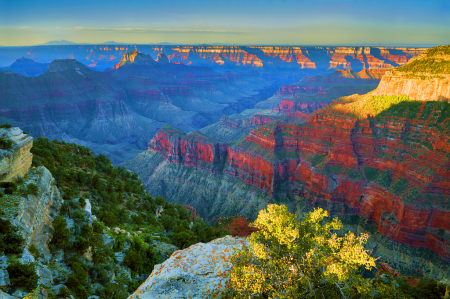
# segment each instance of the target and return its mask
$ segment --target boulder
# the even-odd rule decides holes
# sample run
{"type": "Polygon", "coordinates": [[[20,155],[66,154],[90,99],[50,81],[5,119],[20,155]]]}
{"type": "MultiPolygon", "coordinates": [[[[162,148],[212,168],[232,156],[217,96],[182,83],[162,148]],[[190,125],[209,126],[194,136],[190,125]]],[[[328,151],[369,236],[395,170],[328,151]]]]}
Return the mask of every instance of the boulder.
{"type": "Polygon", "coordinates": [[[230,261],[235,249],[240,249],[248,245],[248,241],[242,238],[238,238],[227,236],[222,238],[214,240],[206,244],[200,243],[193,245],[186,249],[177,251],[167,260],[162,264],[156,265],[153,271],[149,277],[128,299],[151,299],[174,298],[208,298],[212,296],[219,299],[229,280],[229,274],[232,265],[230,261]]]}

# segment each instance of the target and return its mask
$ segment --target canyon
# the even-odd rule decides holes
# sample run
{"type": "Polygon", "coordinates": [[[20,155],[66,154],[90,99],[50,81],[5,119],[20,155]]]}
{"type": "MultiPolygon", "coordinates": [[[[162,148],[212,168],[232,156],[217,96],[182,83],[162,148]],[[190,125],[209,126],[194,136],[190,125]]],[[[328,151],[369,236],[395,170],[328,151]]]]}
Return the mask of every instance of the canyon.
{"type": "MultiPolygon", "coordinates": [[[[216,123],[224,116],[238,115],[247,110],[266,110],[271,109],[275,112],[290,112],[292,119],[303,118],[302,113],[308,113],[327,105],[335,98],[354,93],[362,94],[375,88],[384,72],[404,63],[423,52],[422,48],[300,47],[162,46],[63,46],[49,47],[29,47],[23,58],[18,59],[9,67],[0,70],[0,120],[20,127],[35,137],[42,136],[88,146],[98,153],[104,153],[116,164],[130,159],[146,148],[147,144],[165,122],[187,133],[216,123]],[[57,58],[46,64],[48,57],[57,58]]],[[[20,48],[0,48],[0,57],[5,59],[14,53],[20,56],[20,48]]]]}
{"type": "MultiPolygon", "coordinates": [[[[316,207],[322,207],[341,219],[348,230],[369,232],[371,237],[368,248],[403,274],[422,273],[429,277],[440,278],[449,275],[450,245],[450,158],[449,103],[441,100],[448,98],[449,70],[443,67],[439,74],[427,74],[415,79],[420,70],[413,73],[405,71],[407,65],[384,75],[377,89],[362,95],[347,95],[322,106],[313,101],[314,106],[303,108],[304,91],[300,84],[283,86],[272,99],[263,105],[271,111],[250,111],[245,118],[222,118],[217,124],[186,134],[169,125],[163,126],[148,145],[148,150],[123,165],[139,174],[150,193],[160,194],[172,202],[193,205],[208,222],[221,217],[242,214],[254,220],[259,210],[271,203],[283,203],[299,215],[316,207]],[[414,86],[414,82],[407,80],[418,80],[421,92],[411,87],[406,93],[404,86],[414,86]],[[227,139],[221,139],[234,129],[238,132],[227,139]],[[285,121],[287,116],[293,118],[297,115],[295,122],[285,121]],[[214,136],[214,126],[220,132],[214,136]],[[259,124],[255,128],[248,124],[259,124]]],[[[414,60],[418,66],[432,54],[425,52],[414,60]]],[[[379,76],[362,74],[358,77],[373,78],[379,76]]],[[[317,98],[317,89],[312,92],[317,98]]],[[[341,77],[350,76],[343,72],[341,77]]]]}
{"type": "Polygon", "coordinates": [[[271,96],[281,84],[302,78],[302,74],[280,74],[266,79],[261,73],[254,71],[236,73],[230,72],[218,73],[207,67],[188,66],[169,63],[163,59],[156,61],[149,55],[130,51],[113,70],[106,72],[98,72],[91,69],[74,59],[59,59],[51,62],[43,75],[32,77],[26,77],[9,70],[0,71],[0,117],[2,121],[22,128],[34,137],[44,136],[53,139],[64,140],[90,146],[94,151],[104,153],[116,163],[130,159],[144,149],[146,145],[163,123],[167,122],[187,132],[215,123],[224,115],[238,113],[271,96]]]}
{"type": "Polygon", "coordinates": [[[223,69],[263,68],[268,69],[333,69],[337,68],[344,69],[351,69],[357,72],[366,69],[391,69],[405,64],[412,58],[423,52],[427,48],[395,47],[360,47],[344,46],[340,47],[300,46],[234,46],[194,45],[131,45],[78,45],[56,46],[8,47],[0,47],[0,67],[6,67],[13,63],[18,57],[22,56],[40,63],[49,63],[56,59],[75,59],[88,66],[100,70],[111,68],[120,61],[123,56],[133,50],[149,54],[156,60],[159,53],[164,53],[171,63],[212,67],[214,70],[223,69]]]}

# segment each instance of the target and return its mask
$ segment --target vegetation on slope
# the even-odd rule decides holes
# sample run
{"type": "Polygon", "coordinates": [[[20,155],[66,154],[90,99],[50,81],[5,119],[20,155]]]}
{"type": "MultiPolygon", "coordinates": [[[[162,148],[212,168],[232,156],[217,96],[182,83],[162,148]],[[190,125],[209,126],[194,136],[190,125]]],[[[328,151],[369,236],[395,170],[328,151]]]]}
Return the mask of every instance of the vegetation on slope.
{"type": "Polygon", "coordinates": [[[415,73],[424,73],[436,75],[443,74],[450,74],[450,46],[446,45],[432,48],[426,51],[416,59],[400,67],[395,69],[396,72],[415,73]]]}
{"type": "MultiPolygon", "coordinates": [[[[174,245],[181,249],[199,242],[206,242],[226,234],[226,230],[209,226],[191,209],[178,205],[169,204],[161,197],[153,197],[147,193],[137,175],[128,171],[122,167],[116,167],[102,154],[94,155],[89,148],[64,142],[50,141],[45,138],[37,138],[32,149],[34,167],[44,165],[53,175],[64,200],[59,214],[53,221],[53,238],[48,246],[52,254],[63,254],[63,264],[51,262],[48,267],[57,269],[67,267],[66,275],[54,277],[54,284],[65,284],[55,293],[51,286],[41,286],[49,290],[49,298],[75,297],[84,299],[95,294],[101,298],[127,298],[150,274],[155,264],[162,262],[164,248],[174,245]],[[93,217],[85,211],[88,201],[91,205],[93,217]],[[108,227],[119,227],[113,230],[108,227]]],[[[12,256],[12,261],[23,252],[23,241],[15,228],[6,220],[0,219],[0,251],[12,256]]],[[[37,285],[37,276],[32,275],[35,271],[36,264],[23,264],[13,261],[8,267],[13,287],[18,288],[25,287],[29,290],[37,285]]],[[[36,188],[24,189],[15,183],[2,183],[0,191],[19,196],[34,193],[36,188]]],[[[38,259],[40,254],[36,247],[30,246],[29,251],[38,259]]]]}

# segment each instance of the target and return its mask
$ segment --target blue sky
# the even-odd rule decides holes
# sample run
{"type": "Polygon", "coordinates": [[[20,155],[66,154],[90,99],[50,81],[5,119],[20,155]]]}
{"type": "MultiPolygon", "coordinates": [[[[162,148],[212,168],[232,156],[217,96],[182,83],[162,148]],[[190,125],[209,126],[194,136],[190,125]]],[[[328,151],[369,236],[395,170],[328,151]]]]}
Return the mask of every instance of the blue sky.
{"type": "Polygon", "coordinates": [[[242,44],[330,45],[335,44],[450,44],[450,0],[411,0],[407,1],[397,0],[306,0],[302,1],[286,0],[185,0],[159,1],[129,0],[125,1],[107,0],[100,1],[90,0],[39,0],[0,0],[0,45],[8,46],[40,44],[52,40],[68,40],[73,42],[99,43],[109,41],[132,43],[150,43],[167,42],[188,44],[220,42],[242,44]]]}

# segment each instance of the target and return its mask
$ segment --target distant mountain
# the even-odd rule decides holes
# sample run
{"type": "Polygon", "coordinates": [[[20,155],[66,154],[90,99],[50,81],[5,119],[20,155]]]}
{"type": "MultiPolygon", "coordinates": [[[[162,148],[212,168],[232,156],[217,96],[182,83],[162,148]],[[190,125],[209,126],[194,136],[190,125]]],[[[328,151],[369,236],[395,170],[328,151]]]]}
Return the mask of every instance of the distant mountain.
{"type": "Polygon", "coordinates": [[[128,43],[123,43],[112,41],[106,41],[108,42],[100,43],[98,44],[109,45],[125,45],[128,43]]]}
{"type": "Polygon", "coordinates": [[[8,67],[2,68],[1,69],[3,70],[7,70],[16,72],[16,73],[21,75],[30,77],[33,76],[38,76],[44,73],[49,65],[49,63],[40,63],[28,58],[23,57],[18,59],[8,67]]]}
{"type": "Polygon", "coordinates": [[[56,40],[54,41],[50,41],[46,43],[40,45],[74,45],[79,43],[76,43],[64,40],[56,40]]]}

